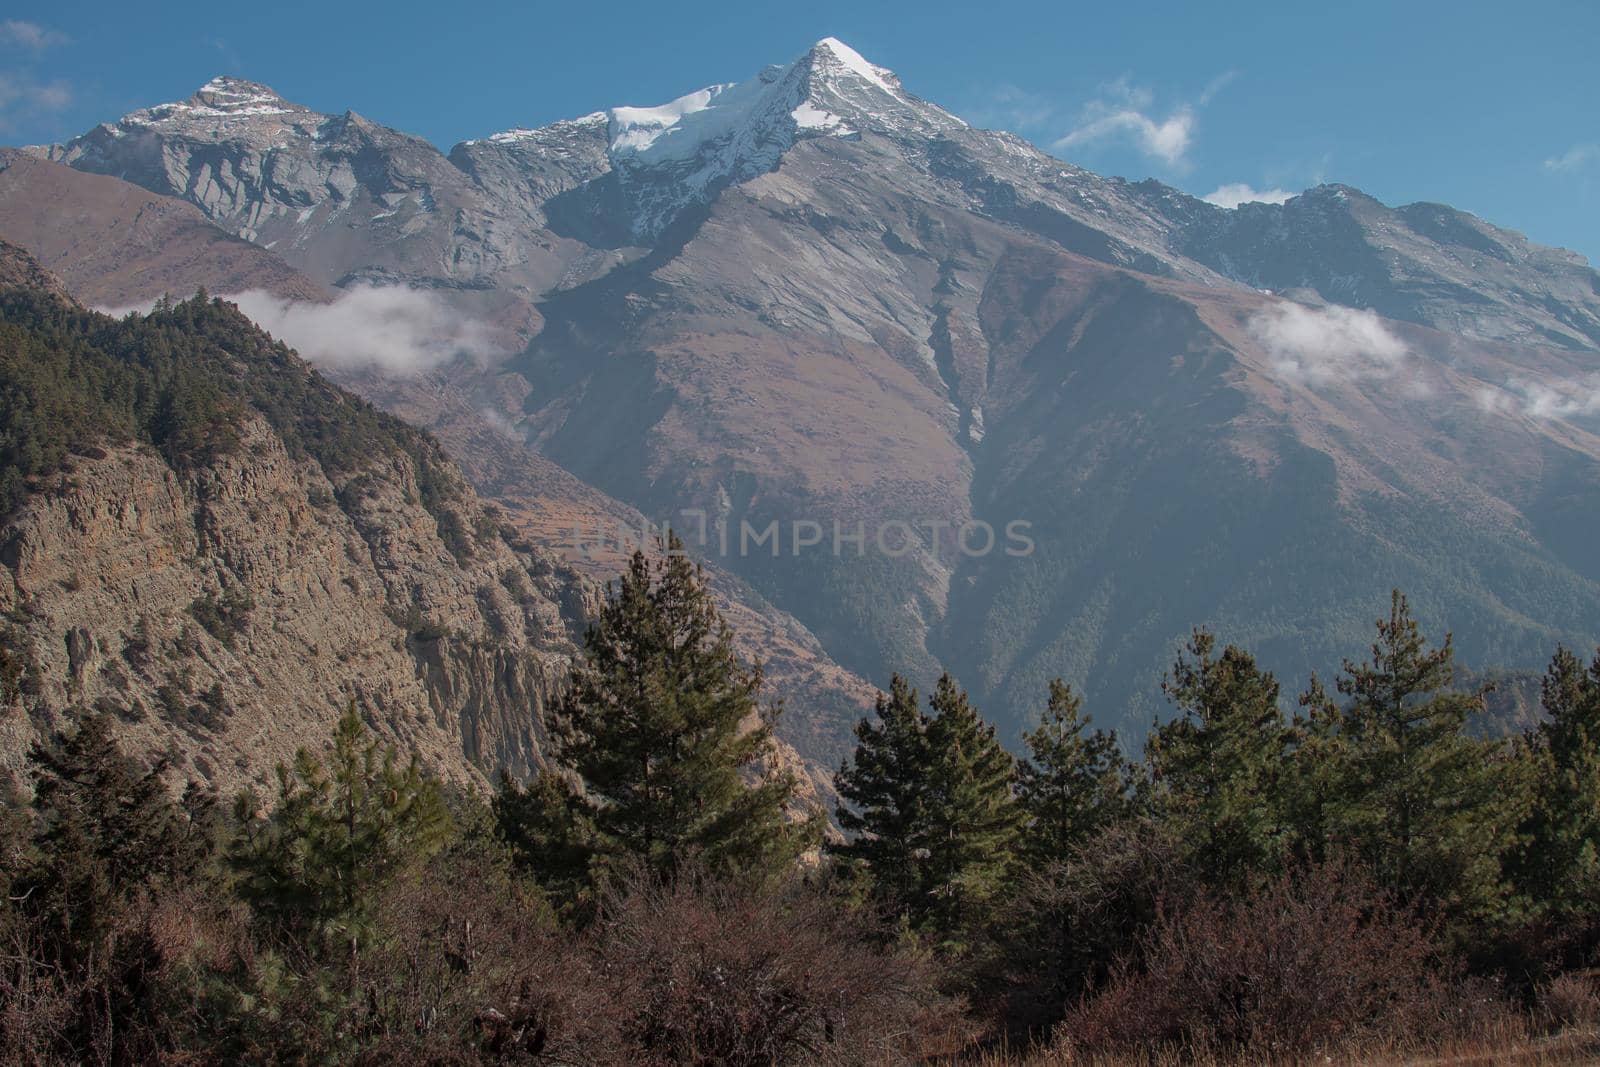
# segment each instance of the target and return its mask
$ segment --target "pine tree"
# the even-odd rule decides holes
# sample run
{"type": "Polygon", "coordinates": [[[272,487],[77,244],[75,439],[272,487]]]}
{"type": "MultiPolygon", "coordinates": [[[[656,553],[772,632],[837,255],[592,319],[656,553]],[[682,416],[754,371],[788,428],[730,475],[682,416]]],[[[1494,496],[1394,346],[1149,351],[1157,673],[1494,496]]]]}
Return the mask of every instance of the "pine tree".
{"type": "Polygon", "coordinates": [[[407,867],[413,868],[448,843],[453,825],[437,784],[423,775],[415,757],[401,766],[395,751],[369,735],[352,701],[335,727],[331,749],[322,757],[300,748],[291,767],[278,764],[278,801],[269,818],[264,816],[253,797],[241,795],[235,809],[241,828],[233,844],[232,862],[240,877],[239,890],[260,918],[309,947],[356,946],[366,935],[367,909],[379,889],[407,867]]]}
{"type": "Polygon", "coordinates": [[[1057,678],[1050,683],[1047,707],[1037,728],[1023,735],[1030,757],[1019,765],[1018,796],[1027,820],[1025,847],[1027,855],[1036,862],[1062,860],[1101,829],[1127,814],[1131,806],[1128,794],[1128,769],[1114,735],[1097,730],[1088,734],[1089,718],[1082,714],[1082,699],[1068,684],[1057,678]]]}
{"type": "Polygon", "coordinates": [[[1430,650],[1400,591],[1392,593],[1390,617],[1379,620],[1369,662],[1346,662],[1337,689],[1347,700],[1341,731],[1347,748],[1346,767],[1329,828],[1336,842],[1353,849],[1383,886],[1408,901],[1426,901],[1464,917],[1485,918],[1503,909],[1507,895],[1500,862],[1513,845],[1522,802],[1503,743],[1475,740],[1465,731],[1470,720],[1484,710],[1483,692],[1453,692],[1453,649],[1448,635],[1442,647],[1430,650]]]}
{"type": "Polygon", "coordinates": [[[1330,859],[1329,844],[1333,831],[1331,823],[1340,801],[1348,755],[1348,746],[1342,733],[1343,713],[1336,700],[1328,692],[1318,676],[1313,674],[1307,689],[1299,698],[1301,711],[1294,716],[1291,727],[1292,749],[1288,763],[1285,808],[1291,835],[1291,848],[1298,860],[1320,864],[1330,859]]]}
{"type": "Polygon", "coordinates": [[[843,764],[834,782],[843,801],[837,808],[838,822],[850,839],[830,848],[835,854],[865,866],[874,899],[890,913],[906,914],[919,907],[926,878],[925,819],[924,795],[930,774],[926,719],[920,708],[918,693],[899,675],[893,676],[888,694],[878,694],[873,718],[861,720],[854,729],[858,742],[852,759],[843,764]]]}
{"type": "Polygon", "coordinates": [[[1015,797],[1016,763],[998,742],[993,725],[984,722],[948,674],[939,679],[929,703],[933,714],[926,729],[928,764],[925,814],[930,926],[944,948],[963,948],[970,934],[990,917],[992,905],[1016,859],[1023,817],[1015,797]]]}
{"type": "Polygon", "coordinates": [[[1541,701],[1547,717],[1528,738],[1528,756],[1534,767],[1534,798],[1519,863],[1521,888],[1552,917],[1570,929],[1586,928],[1590,937],[1599,935],[1595,901],[1600,901],[1600,653],[1586,669],[1578,657],[1563,647],[1557,650],[1541,686],[1541,701]]]}
{"type": "Polygon", "coordinates": [[[30,904],[65,946],[76,945],[88,951],[101,944],[134,902],[160,887],[193,880],[203,875],[214,847],[209,803],[196,789],[185,794],[188,809],[171,799],[165,780],[166,761],[147,767],[119,749],[108,712],[85,717],[71,736],[56,735],[49,744],[35,745],[28,755],[35,784],[33,806],[37,816],[34,849],[39,863],[29,893],[30,904]]]}
{"type": "Polygon", "coordinates": [[[1200,871],[1219,888],[1237,889],[1261,874],[1275,872],[1284,861],[1288,840],[1284,802],[1284,761],[1291,734],[1278,703],[1279,685],[1270,673],[1259,669],[1251,655],[1231,645],[1214,657],[1215,639],[1210,633],[1197,629],[1162,687],[1180,714],[1153,732],[1145,748],[1159,816],[1195,860],[1200,871]]]}
{"type": "Polygon", "coordinates": [[[6,861],[19,860],[22,869],[7,868],[0,880],[10,882],[6,901],[0,905],[0,933],[6,934],[7,954],[0,971],[0,1003],[11,993],[21,994],[0,1023],[0,1042],[22,1061],[137,1063],[160,1060],[170,1035],[167,979],[185,949],[153,937],[152,920],[169,897],[195,886],[216,892],[211,876],[215,840],[210,795],[192,786],[178,802],[167,792],[164,761],[150,767],[121,751],[106,713],[83,718],[76,733],[34,747],[28,756],[35,784],[32,820],[4,819],[6,861]],[[52,1043],[54,1055],[40,1055],[52,1043]]]}
{"type": "Polygon", "coordinates": [[[548,771],[537,776],[526,789],[504,772],[491,806],[497,833],[508,849],[513,865],[531,875],[559,906],[570,914],[585,912],[594,902],[588,891],[589,863],[595,848],[593,824],[580,790],[560,771],[548,771]]]}
{"type": "Polygon", "coordinates": [[[791,869],[796,858],[820,839],[820,817],[794,822],[787,815],[797,784],[790,773],[772,773],[753,786],[745,778],[773,753],[772,735],[780,706],[759,706],[762,670],[742,663],[734,650],[731,630],[721,618],[699,572],[673,534],[663,560],[652,566],[639,550],[585,640],[584,656],[574,665],[570,689],[556,716],[557,757],[583,781],[583,816],[593,828],[595,860],[603,869],[621,862],[640,862],[659,875],[670,874],[693,856],[715,871],[759,878],[791,869]]]}

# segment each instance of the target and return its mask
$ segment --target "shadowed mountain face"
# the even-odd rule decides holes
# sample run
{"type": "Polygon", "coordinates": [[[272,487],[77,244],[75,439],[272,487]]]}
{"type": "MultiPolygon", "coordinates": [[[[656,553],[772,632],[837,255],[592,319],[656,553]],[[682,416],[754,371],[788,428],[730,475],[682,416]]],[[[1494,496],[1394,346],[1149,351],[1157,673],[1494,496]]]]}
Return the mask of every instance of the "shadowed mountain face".
{"type": "MultiPolygon", "coordinates": [[[[264,245],[324,283],[387,280],[433,289],[519,338],[514,356],[450,367],[438,392],[516,436],[515,447],[463,429],[456,448],[468,467],[500,470],[521,445],[625,505],[686,527],[694,545],[808,630],[837,662],[882,684],[896,668],[923,680],[948,667],[996,714],[1020,725],[1058,673],[1087,689],[1098,717],[1141,728],[1158,709],[1158,677],[1191,624],[1210,623],[1295,679],[1358,651],[1389,586],[1404,585],[1428,623],[1451,622],[1464,655],[1487,666],[1531,667],[1560,639],[1584,645],[1600,635],[1600,570],[1585,546],[1599,502],[1600,277],[1582,260],[1437,204],[1390,209],[1345,186],[1318,187],[1284,204],[1221,209],[1156,183],[1104,178],[1050,157],[1012,135],[972,129],[831,38],[793,63],[652,108],[629,107],[463,143],[448,154],[355,117],[315,116],[248,82],[215,81],[187,103],[148,109],[48,151],[52,158],[188,200],[226,230],[264,245]]],[[[363,389],[418,419],[446,405],[413,382],[372,380],[363,389]]]]}

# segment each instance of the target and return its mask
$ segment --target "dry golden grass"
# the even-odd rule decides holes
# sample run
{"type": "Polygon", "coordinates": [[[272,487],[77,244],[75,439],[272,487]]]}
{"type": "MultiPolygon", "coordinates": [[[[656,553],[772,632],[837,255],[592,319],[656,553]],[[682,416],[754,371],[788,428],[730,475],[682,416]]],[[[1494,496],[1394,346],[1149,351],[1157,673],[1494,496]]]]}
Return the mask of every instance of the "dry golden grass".
{"type": "Polygon", "coordinates": [[[1477,1036],[1432,1049],[1407,1048],[1397,1044],[1289,1058],[1264,1053],[1220,1055],[1174,1049],[1108,1054],[1078,1052],[1064,1046],[1017,1054],[998,1050],[961,1063],[966,1067],[1503,1067],[1570,1067],[1600,1063],[1600,1032],[1592,1029],[1570,1030],[1551,1035],[1535,1032],[1520,1021],[1509,1021],[1477,1036]]]}

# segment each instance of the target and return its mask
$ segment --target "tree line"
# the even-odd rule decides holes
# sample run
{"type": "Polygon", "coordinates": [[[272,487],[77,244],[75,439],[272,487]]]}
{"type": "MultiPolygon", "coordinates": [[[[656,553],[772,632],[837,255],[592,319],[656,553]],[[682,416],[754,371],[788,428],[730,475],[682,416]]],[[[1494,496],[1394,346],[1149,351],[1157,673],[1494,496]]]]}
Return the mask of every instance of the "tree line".
{"type": "Polygon", "coordinates": [[[942,677],[926,697],[897,677],[856,730],[856,748],[838,772],[835,823],[799,802],[795,778],[774,766],[771,735],[781,708],[763,704],[760,666],[742,663],[693,563],[674,551],[654,560],[636,553],[589,632],[549,731],[548,766],[526,785],[506,778],[492,796],[448,790],[373,737],[353,705],[326,746],[277,769],[275,796],[240,795],[229,809],[195,784],[174,796],[166,771],[122,752],[103,713],[31,752],[32,793],[8,798],[0,828],[7,896],[0,904],[0,1054],[19,1062],[925,1063],[997,1045],[1147,1054],[1160,1048],[1266,1056],[1346,1051],[1371,1041],[1450,1042],[1492,1023],[1551,1028],[1594,1020],[1596,998],[1582,976],[1600,945],[1600,664],[1558,650],[1543,683],[1544,720],[1520,736],[1480,736],[1486,692],[1459,686],[1450,641],[1430,645],[1397,591],[1365,657],[1344,663],[1329,688],[1315,677],[1287,715],[1279,683],[1246,652],[1197,629],[1163,683],[1172,712],[1132,757],[1058,680],[1014,757],[954,680],[942,677]]]}

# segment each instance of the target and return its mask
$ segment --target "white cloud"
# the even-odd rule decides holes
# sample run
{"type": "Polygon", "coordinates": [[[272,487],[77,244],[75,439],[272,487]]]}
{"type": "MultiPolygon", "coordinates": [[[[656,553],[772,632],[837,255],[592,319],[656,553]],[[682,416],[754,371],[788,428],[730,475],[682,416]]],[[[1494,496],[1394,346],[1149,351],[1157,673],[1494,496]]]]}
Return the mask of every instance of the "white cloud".
{"type": "Polygon", "coordinates": [[[0,43],[22,47],[37,52],[53,46],[64,44],[69,40],[65,35],[32,22],[21,20],[9,19],[0,22],[0,43]]]}
{"type": "Polygon", "coordinates": [[[1271,204],[1281,204],[1297,194],[1277,187],[1265,190],[1257,190],[1246,183],[1228,183],[1222,185],[1202,198],[1206,202],[1231,210],[1243,203],[1257,202],[1271,204]]]}
{"type": "Polygon", "coordinates": [[[1543,419],[1562,419],[1600,414],[1600,376],[1592,376],[1581,382],[1562,381],[1553,383],[1524,379],[1510,379],[1503,387],[1483,386],[1474,391],[1474,400],[1479,408],[1488,413],[1502,415],[1519,415],[1543,419]]]}
{"type": "Polygon", "coordinates": [[[1546,169],[1552,171],[1570,171],[1578,169],[1597,159],[1600,159],[1600,142],[1576,145],[1561,155],[1546,159],[1543,164],[1546,169]]]}
{"type": "Polygon", "coordinates": [[[401,376],[415,375],[463,356],[482,360],[499,352],[485,329],[429,291],[397,287],[357,287],[344,291],[333,303],[295,302],[258,289],[229,296],[252,321],[317,365],[335,369],[375,368],[401,376]]]}
{"type": "Polygon", "coordinates": [[[1153,96],[1148,90],[1130,85],[1125,78],[1103,86],[1100,97],[1083,108],[1077,127],[1052,143],[1052,149],[1058,151],[1097,141],[1118,138],[1129,139],[1144,154],[1160,160],[1170,167],[1184,167],[1196,125],[1194,108],[1187,103],[1179,105],[1164,117],[1153,116],[1153,96]]]}
{"type": "Polygon", "coordinates": [[[1248,324],[1249,332],[1263,345],[1273,362],[1274,369],[1281,377],[1315,386],[1391,377],[1399,372],[1410,351],[1404,341],[1393,334],[1373,311],[1334,306],[1317,309],[1286,302],[1275,304],[1253,315],[1248,324]]]}

